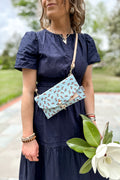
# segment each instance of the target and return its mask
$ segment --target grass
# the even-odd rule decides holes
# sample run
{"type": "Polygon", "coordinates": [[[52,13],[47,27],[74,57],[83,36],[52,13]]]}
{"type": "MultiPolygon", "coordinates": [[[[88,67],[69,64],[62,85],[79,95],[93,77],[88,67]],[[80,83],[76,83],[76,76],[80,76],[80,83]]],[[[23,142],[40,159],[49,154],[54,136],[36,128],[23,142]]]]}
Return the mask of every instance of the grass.
{"type": "MultiPolygon", "coordinates": [[[[20,71],[14,70],[1,70],[0,73],[0,105],[2,105],[8,102],[16,97],[20,96],[22,93],[22,74],[20,71]]],[[[109,69],[101,68],[97,69],[93,69],[93,80],[94,88],[95,92],[120,92],[120,77],[115,77],[109,69]]]]}
{"type": "Polygon", "coordinates": [[[100,69],[93,69],[93,80],[94,88],[95,92],[120,92],[120,77],[118,77],[114,76],[112,72],[111,73],[110,69],[102,68],[98,68],[100,69]]]}
{"type": "Polygon", "coordinates": [[[16,97],[20,96],[22,93],[22,73],[16,70],[1,70],[0,73],[0,105],[4,104],[4,103],[8,102],[16,97]]]}

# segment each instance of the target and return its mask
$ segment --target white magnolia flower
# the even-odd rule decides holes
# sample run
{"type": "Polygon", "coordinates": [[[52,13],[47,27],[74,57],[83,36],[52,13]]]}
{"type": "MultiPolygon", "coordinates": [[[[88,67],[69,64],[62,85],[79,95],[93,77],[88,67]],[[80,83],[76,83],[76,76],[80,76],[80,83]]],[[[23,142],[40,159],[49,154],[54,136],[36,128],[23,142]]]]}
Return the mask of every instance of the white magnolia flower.
{"type": "Polygon", "coordinates": [[[110,143],[108,144],[102,144],[97,147],[96,154],[92,159],[92,165],[94,173],[96,173],[97,168],[98,170],[98,171],[101,175],[102,176],[106,178],[109,178],[117,180],[120,179],[120,144],[114,143],[110,143]]]}

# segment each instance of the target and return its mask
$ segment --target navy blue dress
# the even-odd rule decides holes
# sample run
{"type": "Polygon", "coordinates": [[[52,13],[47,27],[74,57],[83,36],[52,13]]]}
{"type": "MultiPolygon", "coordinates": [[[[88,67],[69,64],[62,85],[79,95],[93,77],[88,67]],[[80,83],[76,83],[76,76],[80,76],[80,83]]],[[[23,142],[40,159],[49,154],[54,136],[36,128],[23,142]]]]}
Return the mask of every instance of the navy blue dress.
{"type": "MultiPolygon", "coordinates": [[[[19,174],[19,180],[100,180],[104,179],[98,173],[94,174],[92,170],[88,173],[84,175],[79,175],[79,170],[82,165],[87,159],[83,154],[80,154],[72,150],[67,146],[66,141],[71,138],[75,137],[79,137],[84,138],[83,135],[82,122],[79,114],[85,114],[85,109],[84,100],[82,100],[68,107],[67,110],[63,110],[48,120],[45,115],[34,101],[34,110],[33,123],[34,131],[36,134],[39,145],[39,162],[32,162],[25,158],[25,156],[21,153],[20,169],[19,174]]],[[[63,42],[61,37],[59,34],[55,34],[51,32],[46,29],[36,32],[31,31],[25,34],[21,41],[17,56],[15,65],[15,69],[22,71],[22,68],[35,69],[37,70],[37,85],[39,94],[43,93],[57,83],[64,79],[68,75],[73,56],[75,37],[75,33],[70,35],[67,39],[67,45],[63,42]]],[[[100,61],[99,55],[98,55],[94,41],[88,34],[84,34],[80,33],[79,36],[76,59],[76,65],[73,73],[77,80],[80,86],[82,81],[84,74],[88,65],[100,61]]]]}

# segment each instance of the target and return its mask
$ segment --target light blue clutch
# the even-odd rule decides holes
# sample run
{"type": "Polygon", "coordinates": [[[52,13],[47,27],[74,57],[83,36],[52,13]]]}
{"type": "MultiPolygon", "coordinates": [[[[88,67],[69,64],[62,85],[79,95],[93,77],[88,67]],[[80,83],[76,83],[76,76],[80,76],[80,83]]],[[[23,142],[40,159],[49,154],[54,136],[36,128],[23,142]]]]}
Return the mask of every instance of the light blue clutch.
{"type": "MultiPolygon", "coordinates": [[[[72,75],[72,71],[75,66],[75,61],[77,46],[78,39],[78,35],[76,32],[76,37],[74,53],[73,61],[72,62],[69,76],[51,88],[40,95],[38,93],[37,95],[34,99],[40,108],[43,109],[43,110],[45,114],[48,119],[52,117],[52,116],[56,114],[60,111],[64,109],[64,110],[68,110],[66,108],[71,105],[85,98],[84,90],[83,86],[79,86],[79,85],[76,80],[73,74],[72,75]]],[[[38,90],[36,88],[36,94],[38,90]]]]}
{"type": "Polygon", "coordinates": [[[85,98],[84,90],[83,87],[78,84],[75,78],[72,73],[72,75],[71,75],[59,83],[48,90],[44,92],[44,93],[35,97],[35,100],[40,108],[42,108],[45,114],[48,119],[60,111],[71,105],[84,98],[85,98]]]}

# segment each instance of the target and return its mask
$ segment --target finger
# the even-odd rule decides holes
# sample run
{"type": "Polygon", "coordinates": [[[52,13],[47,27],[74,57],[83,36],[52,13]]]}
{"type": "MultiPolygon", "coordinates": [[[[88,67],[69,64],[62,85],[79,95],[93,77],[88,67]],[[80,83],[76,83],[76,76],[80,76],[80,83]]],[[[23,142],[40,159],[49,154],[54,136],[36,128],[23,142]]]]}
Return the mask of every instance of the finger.
{"type": "Polygon", "coordinates": [[[39,146],[37,146],[35,150],[35,155],[34,156],[38,157],[39,155],[39,146]]]}
{"type": "Polygon", "coordinates": [[[31,158],[34,160],[32,161],[39,161],[39,159],[35,156],[31,158]]]}
{"type": "Polygon", "coordinates": [[[30,156],[25,156],[27,160],[28,159],[29,161],[33,161],[33,158],[29,155],[30,156]]]}
{"type": "Polygon", "coordinates": [[[39,155],[39,148],[37,148],[36,150],[37,158],[39,155]]]}
{"type": "Polygon", "coordinates": [[[39,160],[35,155],[34,157],[30,156],[25,156],[27,160],[28,159],[30,161],[39,161],[39,160]]]}

